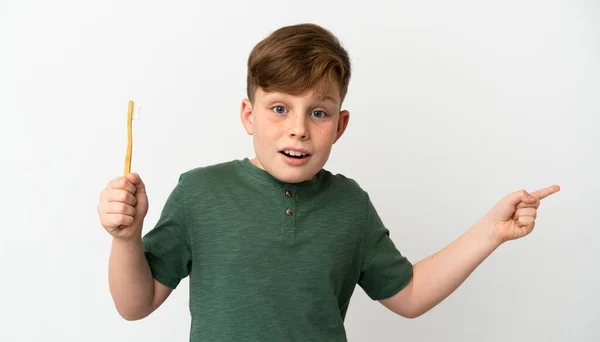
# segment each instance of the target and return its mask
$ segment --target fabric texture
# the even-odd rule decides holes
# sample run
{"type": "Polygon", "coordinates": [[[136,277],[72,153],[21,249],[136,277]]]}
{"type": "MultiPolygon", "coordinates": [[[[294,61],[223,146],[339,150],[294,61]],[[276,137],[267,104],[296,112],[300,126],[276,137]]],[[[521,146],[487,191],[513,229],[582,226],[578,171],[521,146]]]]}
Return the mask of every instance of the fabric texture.
{"type": "Polygon", "coordinates": [[[191,325],[189,341],[346,341],[344,320],[354,289],[358,284],[373,301],[391,297],[407,285],[413,275],[411,262],[400,253],[390,238],[367,193],[352,179],[322,169],[312,180],[293,184],[283,183],[255,166],[247,158],[189,170],[181,175],[177,184],[168,198],[157,223],[143,238],[145,253],[155,279],[166,286],[175,289],[183,278],[189,277],[191,325]]]}

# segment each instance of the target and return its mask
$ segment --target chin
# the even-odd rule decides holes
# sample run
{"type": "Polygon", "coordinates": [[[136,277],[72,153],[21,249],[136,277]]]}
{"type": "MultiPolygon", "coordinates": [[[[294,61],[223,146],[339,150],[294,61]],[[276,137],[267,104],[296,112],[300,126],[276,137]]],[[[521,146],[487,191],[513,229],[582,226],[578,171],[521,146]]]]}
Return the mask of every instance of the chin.
{"type": "Polygon", "coordinates": [[[280,159],[282,157],[278,154],[275,158],[271,159],[267,158],[256,158],[260,160],[262,159],[265,163],[259,161],[259,167],[270,173],[275,178],[282,182],[290,184],[298,183],[311,180],[322,168],[317,165],[320,164],[318,160],[310,160],[304,165],[293,166],[280,159]]]}

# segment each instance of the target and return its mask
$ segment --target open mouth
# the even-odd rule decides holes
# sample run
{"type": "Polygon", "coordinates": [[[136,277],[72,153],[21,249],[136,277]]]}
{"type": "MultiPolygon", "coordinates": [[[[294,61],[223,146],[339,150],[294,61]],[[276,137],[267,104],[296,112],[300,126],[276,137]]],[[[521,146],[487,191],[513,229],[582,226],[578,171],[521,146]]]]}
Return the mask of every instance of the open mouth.
{"type": "Polygon", "coordinates": [[[296,159],[302,159],[307,157],[311,155],[310,154],[297,151],[289,150],[285,150],[278,152],[288,157],[296,159]]]}

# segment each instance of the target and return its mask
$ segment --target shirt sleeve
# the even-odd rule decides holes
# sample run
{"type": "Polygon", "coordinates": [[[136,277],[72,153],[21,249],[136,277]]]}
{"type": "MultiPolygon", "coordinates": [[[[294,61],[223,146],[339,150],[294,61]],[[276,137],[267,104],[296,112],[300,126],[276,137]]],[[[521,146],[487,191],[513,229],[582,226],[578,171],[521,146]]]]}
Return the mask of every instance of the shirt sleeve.
{"type": "Polygon", "coordinates": [[[145,255],[150,267],[153,276],[157,281],[170,288],[175,289],[182,279],[189,274],[192,262],[192,258],[188,227],[187,226],[185,199],[185,190],[182,181],[182,176],[180,176],[178,183],[169,196],[160,215],[159,219],[153,229],[148,232],[142,239],[145,255]]]}
{"type": "Polygon", "coordinates": [[[389,231],[382,222],[370,199],[368,198],[366,231],[364,237],[361,272],[358,283],[368,296],[373,300],[379,300],[389,298],[402,290],[409,282],[413,275],[412,263],[399,251],[390,237],[389,231]]]}

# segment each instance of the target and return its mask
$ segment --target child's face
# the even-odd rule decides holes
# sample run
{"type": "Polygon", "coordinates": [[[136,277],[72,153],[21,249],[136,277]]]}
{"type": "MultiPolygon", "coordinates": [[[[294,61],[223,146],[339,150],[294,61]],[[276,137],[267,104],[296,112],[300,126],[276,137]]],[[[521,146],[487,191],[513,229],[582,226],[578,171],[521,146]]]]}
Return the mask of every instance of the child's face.
{"type": "Polygon", "coordinates": [[[340,138],[347,126],[349,118],[349,111],[339,111],[340,105],[339,93],[333,86],[330,94],[323,94],[316,90],[312,90],[299,96],[275,92],[266,93],[260,87],[256,91],[253,106],[247,98],[242,101],[241,116],[242,122],[248,134],[253,135],[256,158],[252,160],[253,164],[260,168],[265,170],[281,181],[289,183],[295,183],[311,179],[325,164],[329,157],[332,145],[340,138]]]}

